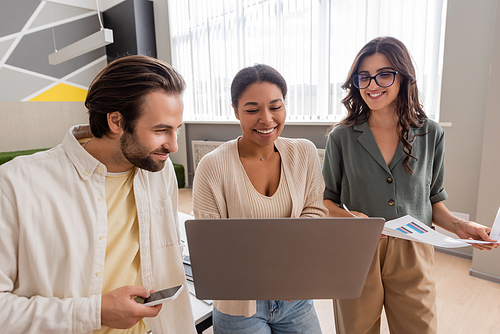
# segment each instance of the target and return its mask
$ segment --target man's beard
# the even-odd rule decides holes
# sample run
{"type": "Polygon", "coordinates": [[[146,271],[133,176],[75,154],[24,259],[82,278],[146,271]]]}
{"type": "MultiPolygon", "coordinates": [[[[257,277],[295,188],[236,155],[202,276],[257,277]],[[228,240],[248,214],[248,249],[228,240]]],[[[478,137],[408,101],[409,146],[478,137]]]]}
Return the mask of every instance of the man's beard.
{"type": "Polygon", "coordinates": [[[169,154],[170,152],[168,149],[160,148],[152,152],[148,152],[147,150],[141,143],[135,134],[130,134],[129,132],[125,131],[120,140],[121,149],[123,154],[127,160],[135,166],[142,169],[152,172],[156,172],[161,170],[164,168],[166,160],[161,160],[155,161],[152,157],[152,153],[156,153],[169,154]]]}

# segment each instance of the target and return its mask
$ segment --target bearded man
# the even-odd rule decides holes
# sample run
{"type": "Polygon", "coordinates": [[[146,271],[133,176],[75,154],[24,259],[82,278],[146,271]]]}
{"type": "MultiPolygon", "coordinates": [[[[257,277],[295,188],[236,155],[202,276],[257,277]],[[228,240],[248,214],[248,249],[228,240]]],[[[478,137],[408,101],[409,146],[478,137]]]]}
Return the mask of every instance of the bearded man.
{"type": "Polygon", "coordinates": [[[69,130],[61,144],[50,150],[14,159],[0,167],[0,329],[6,333],[156,333],[196,333],[187,288],[174,301],[151,307],[134,302],[134,296],[148,297],[151,291],[186,284],[182,261],[182,247],[179,237],[177,210],[178,188],[169,154],[177,151],[177,133],[182,123],[183,106],[181,96],[185,86],[184,80],[170,65],[146,56],[128,56],[110,63],[92,82],[85,103],[89,113],[89,125],[74,126],[69,130]]]}

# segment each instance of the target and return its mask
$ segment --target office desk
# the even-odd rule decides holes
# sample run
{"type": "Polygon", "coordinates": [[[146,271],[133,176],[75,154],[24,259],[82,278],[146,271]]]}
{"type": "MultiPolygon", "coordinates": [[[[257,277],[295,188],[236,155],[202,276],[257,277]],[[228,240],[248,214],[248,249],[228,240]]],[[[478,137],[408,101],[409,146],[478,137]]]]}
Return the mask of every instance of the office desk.
{"type": "MultiPolygon", "coordinates": [[[[212,325],[212,305],[210,305],[201,300],[198,300],[195,296],[190,293],[190,299],[197,332],[201,333],[212,325]]],[[[188,250],[187,237],[186,238],[185,226],[184,224],[187,219],[193,219],[193,216],[184,213],[178,212],[179,220],[179,224],[181,240],[185,242],[186,251],[188,250]]],[[[190,283],[188,280],[188,284],[190,283]]]]}
{"type": "Polygon", "coordinates": [[[192,307],[193,315],[194,316],[196,329],[198,334],[201,334],[203,331],[212,326],[212,306],[198,299],[190,293],[190,298],[192,307]]]}

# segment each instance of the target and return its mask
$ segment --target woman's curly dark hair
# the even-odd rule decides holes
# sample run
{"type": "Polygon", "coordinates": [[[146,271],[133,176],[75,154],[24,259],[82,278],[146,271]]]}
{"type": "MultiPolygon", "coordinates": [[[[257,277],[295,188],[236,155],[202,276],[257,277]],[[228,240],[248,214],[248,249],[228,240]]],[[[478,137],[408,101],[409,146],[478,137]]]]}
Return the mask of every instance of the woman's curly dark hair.
{"type": "Polygon", "coordinates": [[[367,121],[370,115],[370,109],[361,96],[359,89],[353,85],[353,76],[357,74],[361,63],[366,57],[373,55],[377,53],[385,55],[402,77],[399,92],[397,99],[396,113],[398,117],[401,130],[398,136],[403,145],[403,149],[406,154],[403,164],[407,172],[414,173],[409,164],[409,158],[417,160],[412,154],[412,143],[415,138],[409,138],[409,131],[411,127],[421,127],[427,117],[419,100],[414,66],[410,54],[404,44],[396,38],[390,37],[378,37],[367,43],[358,53],[349,72],[347,79],[341,87],[349,92],[342,101],[348,112],[347,116],[337,125],[344,124],[350,126],[367,121]]]}

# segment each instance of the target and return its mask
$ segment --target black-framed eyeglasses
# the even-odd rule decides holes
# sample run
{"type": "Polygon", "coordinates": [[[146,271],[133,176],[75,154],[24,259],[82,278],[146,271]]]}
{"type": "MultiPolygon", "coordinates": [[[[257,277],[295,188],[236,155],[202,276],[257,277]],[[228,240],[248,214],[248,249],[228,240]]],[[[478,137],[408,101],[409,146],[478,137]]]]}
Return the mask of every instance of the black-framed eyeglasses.
{"type": "Polygon", "coordinates": [[[392,86],[395,80],[396,75],[400,71],[385,71],[373,76],[366,74],[358,74],[354,75],[352,80],[355,87],[359,89],[366,89],[370,84],[372,79],[374,79],[377,85],[383,88],[386,88],[392,86]]]}

